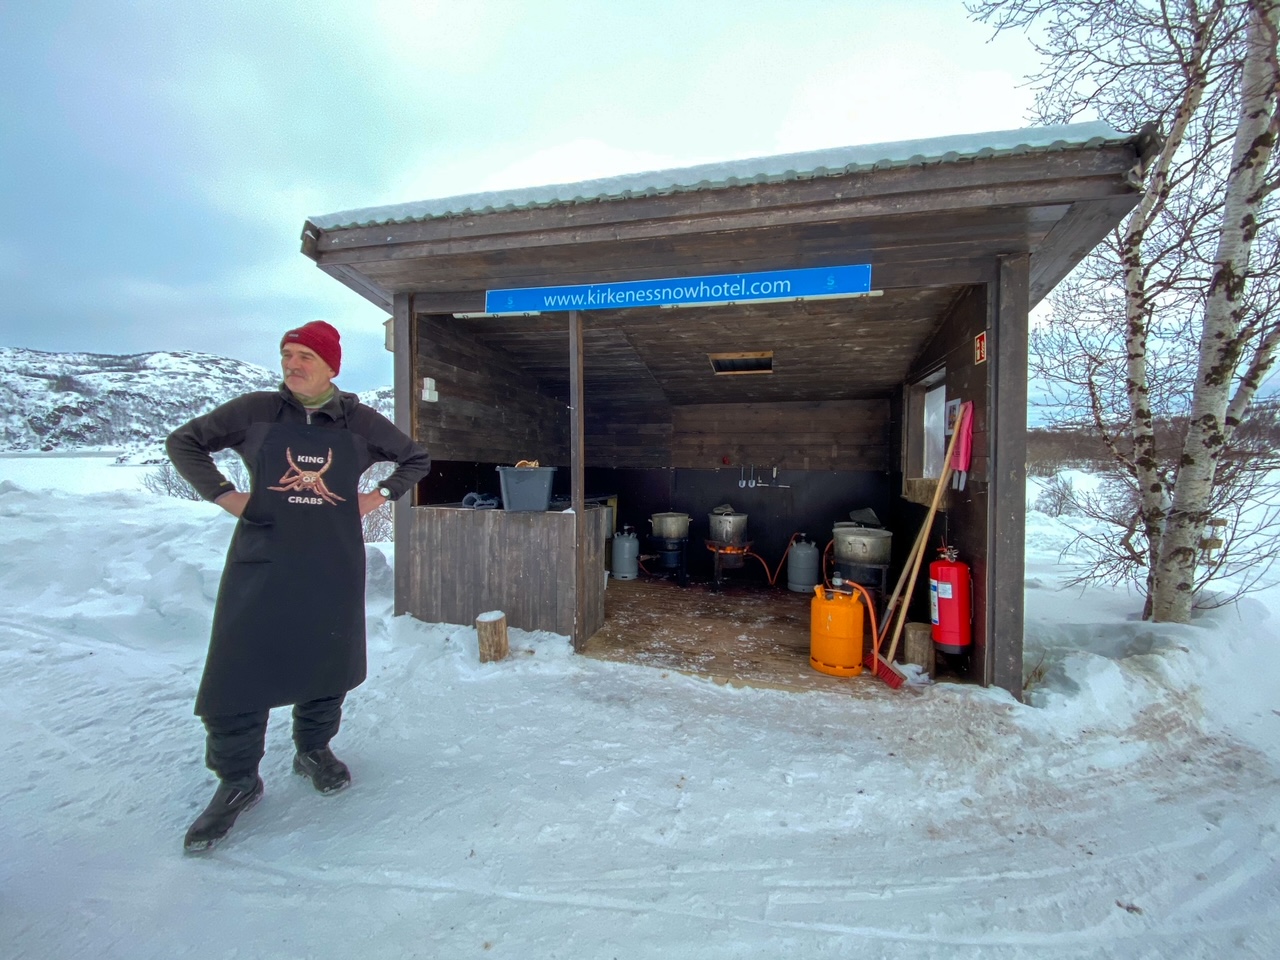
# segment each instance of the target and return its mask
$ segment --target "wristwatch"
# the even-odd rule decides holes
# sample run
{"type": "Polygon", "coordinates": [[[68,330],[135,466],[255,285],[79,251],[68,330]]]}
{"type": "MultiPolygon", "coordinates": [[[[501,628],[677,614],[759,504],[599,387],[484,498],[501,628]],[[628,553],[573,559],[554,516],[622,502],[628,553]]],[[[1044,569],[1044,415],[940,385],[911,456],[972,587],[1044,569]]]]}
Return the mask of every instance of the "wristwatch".
{"type": "Polygon", "coordinates": [[[393,492],[384,486],[380,486],[377,490],[378,493],[387,500],[393,500],[393,492]]]}

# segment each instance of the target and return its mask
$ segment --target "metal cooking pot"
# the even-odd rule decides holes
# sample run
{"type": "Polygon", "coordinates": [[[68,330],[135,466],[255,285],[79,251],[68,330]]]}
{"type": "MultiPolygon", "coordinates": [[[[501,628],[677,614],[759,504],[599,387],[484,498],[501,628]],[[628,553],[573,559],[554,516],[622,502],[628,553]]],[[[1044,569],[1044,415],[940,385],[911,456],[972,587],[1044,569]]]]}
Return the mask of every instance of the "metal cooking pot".
{"type": "Polygon", "coordinates": [[[744,513],[712,513],[708,515],[711,539],[723,543],[736,544],[743,542],[748,515],[744,513]]]}
{"type": "Polygon", "coordinates": [[[881,529],[867,528],[851,523],[838,523],[833,526],[834,553],[835,559],[857,564],[874,565],[886,565],[890,563],[892,544],[892,532],[881,529]]]}
{"type": "Polygon", "coordinates": [[[688,514],[671,512],[653,514],[650,520],[654,536],[672,539],[681,539],[687,537],[688,533],[690,518],[688,514]]]}

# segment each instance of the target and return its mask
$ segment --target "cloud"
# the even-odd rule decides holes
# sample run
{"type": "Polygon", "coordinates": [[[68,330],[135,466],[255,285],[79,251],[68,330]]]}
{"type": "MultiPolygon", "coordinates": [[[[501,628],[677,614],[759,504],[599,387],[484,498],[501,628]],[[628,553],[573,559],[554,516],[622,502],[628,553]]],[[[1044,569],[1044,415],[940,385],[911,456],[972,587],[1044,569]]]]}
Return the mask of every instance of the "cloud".
{"type": "Polygon", "coordinates": [[[519,158],[489,175],[482,181],[481,189],[485,191],[581,181],[670,168],[698,162],[687,158],[654,152],[621,148],[593,139],[576,139],[539,150],[519,158]]]}
{"type": "Polygon", "coordinates": [[[777,119],[775,144],[779,152],[937,137],[946,135],[1025,127],[1034,95],[1021,79],[1036,66],[1028,43],[1015,35],[986,43],[987,29],[966,19],[963,7],[941,9],[934,5],[906,2],[869,9],[862,33],[847,37],[825,37],[796,81],[785,114],[777,119]],[[982,50],[988,54],[976,60],[974,50],[982,50]]]}
{"type": "Polygon", "coordinates": [[[811,148],[1003,126],[1023,109],[1010,79],[1026,72],[1007,45],[976,66],[973,52],[988,30],[966,22],[961,5],[905,1],[884,5],[831,0],[613,3],[572,0],[170,0],[50,0],[0,7],[0,117],[6,125],[6,204],[23,229],[21,246],[0,243],[0,276],[12,290],[0,314],[0,338],[44,349],[139,350],[181,348],[220,350],[260,363],[272,359],[280,329],[323,317],[351,330],[351,372],[384,381],[380,311],[320,271],[299,252],[298,233],[305,217],[345,209],[524,185],[566,182],[811,148]]]}
{"type": "Polygon", "coordinates": [[[1027,125],[1025,118],[1032,100],[1031,92],[1011,92],[1011,78],[1004,72],[988,70],[944,70],[915,88],[908,83],[908,74],[920,72],[920,65],[885,54],[812,72],[797,92],[787,112],[777,125],[776,142],[779,153],[838,146],[920,139],[987,130],[1016,129],[1027,125]],[[897,90],[893,98],[881,97],[872,92],[879,87],[897,90]]]}

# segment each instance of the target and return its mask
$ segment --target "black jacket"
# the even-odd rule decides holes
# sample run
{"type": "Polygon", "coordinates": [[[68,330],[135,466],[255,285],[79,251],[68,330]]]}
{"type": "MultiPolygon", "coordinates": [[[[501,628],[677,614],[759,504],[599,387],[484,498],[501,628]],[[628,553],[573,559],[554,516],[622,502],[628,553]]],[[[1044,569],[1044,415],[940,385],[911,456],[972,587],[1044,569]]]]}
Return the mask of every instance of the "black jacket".
{"type": "Polygon", "coordinates": [[[350,430],[363,454],[361,472],[376,462],[391,461],[399,466],[382,484],[397,499],[430,471],[431,459],[427,450],[414,442],[378,412],[360,402],[356,394],[339,391],[322,407],[309,413],[285,386],[274,392],[252,392],[232,400],[176,429],[168,438],[166,448],[174,468],[208,501],[236,488],[218,469],[210,454],[230,447],[250,462],[254,454],[249,427],[255,423],[292,422],[350,430]]]}

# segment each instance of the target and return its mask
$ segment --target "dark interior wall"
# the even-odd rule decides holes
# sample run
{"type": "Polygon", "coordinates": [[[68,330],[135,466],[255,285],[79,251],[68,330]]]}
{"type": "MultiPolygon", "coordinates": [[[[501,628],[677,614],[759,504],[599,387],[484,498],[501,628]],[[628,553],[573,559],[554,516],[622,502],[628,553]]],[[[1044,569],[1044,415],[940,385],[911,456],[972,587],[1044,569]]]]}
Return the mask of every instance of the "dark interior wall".
{"type": "MultiPolygon", "coordinates": [[[[585,471],[586,497],[617,497],[616,529],[630,525],[641,539],[641,553],[650,552],[647,537],[652,531],[649,521],[652,514],[671,511],[690,514],[689,572],[697,580],[708,580],[713,574],[712,556],[703,543],[709,536],[709,513],[716,507],[726,503],[748,516],[747,537],[772,571],[777,569],[792,534],[801,532],[822,549],[831,538],[834,523],[848,520],[850,511],[871,508],[885,527],[894,532],[895,573],[902,563],[919,522],[906,535],[910,520],[898,495],[901,475],[884,471],[805,471],[757,469],[755,487],[739,486],[740,478],[750,479],[750,468],[709,470],[633,469],[589,468],[585,471]]],[[[434,461],[431,474],[419,484],[418,504],[457,504],[470,492],[500,496],[500,479],[493,463],[434,461]]],[[[558,468],[552,484],[552,498],[569,498],[569,471],[558,468]]],[[[761,584],[768,579],[758,561],[751,561],[745,569],[732,575],[761,584]]],[[[785,585],[785,571],[778,575],[777,584],[785,585]]]]}
{"type": "MultiPolygon", "coordinates": [[[[587,496],[613,494],[618,497],[617,526],[632,525],[641,540],[641,553],[650,552],[646,540],[652,529],[648,519],[655,513],[672,511],[690,514],[689,571],[695,579],[709,579],[713,572],[712,556],[703,543],[709,536],[709,513],[724,503],[748,515],[746,537],[772,570],[776,570],[792,534],[802,532],[821,548],[830,540],[833,523],[847,520],[850,510],[872,508],[890,530],[894,527],[900,476],[884,471],[800,471],[757,469],[755,487],[739,487],[740,476],[750,479],[750,468],[741,473],[737,467],[714,470],[630,470],[588,469],[586,473],[587,496]]],[[[754,561],[733,576],[756,582],[767,581],[761,563],[754,561]]],[[[778,576],[778,584],[785,584],[785,571],[778,576]]]]}
{"type": "Polygon", "coordinates": [[[565,404],[540,394],[537,383],[506,353],[486,347],[470,334],[465,321],[446,316],[418,316],[415,332],[414,397],[420,397],[422,378],[434,378],[439,398],[436,402],[416,402],[415,430],[417,437],[440,460],[513,464],[522,459],[537,460],[545,465],[568,464],[568,412],[565,404]]]}
{"type": "MultiPolygon", "coordinates": [[[[969,678],[979,681],[987,641],[988,511],[988,363],[975,364],[974,337],[986,330],[988,315],[987,288],[973,286],[957,301],[948,317],[912,368],[912,382],[946,365],[945,389],[947,400],[973,401],[973,457],[965,491],[947,490],[940,509],[944,511],[935,519],[929,544],[914,591],[909,617],[917,622],[930,622],[927,564],[937,559],[936,547],[945,541],[959,550],[959,560],[970,565],[973,579],[973,627],[974,653],[967,666],[969,678]]],[[[927,513],[926,505],[904,503],[903,512],[908,527],[907,550],[927,513]]]]}
{"type": "MultiPolygon", "coordinates": [[[[496,468],[499,464],[467,461],[439,460],[434,455],[430,473],[419,482],[416,503],[423,505],[436,505],[459,504],[470,493],[500,496],[500,476],[496,468]]],[[[568,483],[568,472],[557,469],[553,482],[568,483]]]]}
{"type": "Polygon", "coordinates": [[[798,470],[890,470],[896,467],[891,439],[891,403],[890,399],[656,406],[643,409],[593,400],[589,390],[586,401],[585,454],[588,466],[633,469],[660,468],[714,469],[739,465],[798,470]]]}
{"type": "Polygon", "coordinates": [[[697,405],[673,407],[672,467],[702,469],[741,465],[808,471],[823,470],[848,471],[892,469],[893,461],[889,440],[889,399],[867,400],[697,405]]]}
{"type": "Polygon", "coordinates": [[[613,404],[599,400],[588,391],[585,399],[584,436],[586,465],[630,469],[663,468],[670,466],[673,428],[670,407],[664,404],[639,407],[633,405],[613,404]]]}
{"type": "MultiPolygon", "coordinates": [[[[655,410],[643,418],[628,410],[604,411],[587,400],[586,496],[618,496],[617,526],[632,525],[641,539],[644,554],[652,514],[672,510],[690,514],[689,570],[694,579],[710,578],[714,559],[703,543],[709,535],[708,513],[723,503],[749,515],[747,536],[772,570],[776,568],[793,533],[804,532],[822,548],[830,538],[833,523],[847,519],[851,510],[870,507],[891,530],[899,523],[897,493],[901,484],[894,459],[892,400],[689,405],[655,410]],[[754,469],[756,486],[739,486],[740,480],[749,484],[754,469]]],[[[760,562],[752,561],[733,576],[762,582],[767,578],[760,562]]]]}

